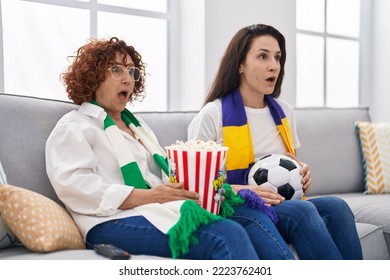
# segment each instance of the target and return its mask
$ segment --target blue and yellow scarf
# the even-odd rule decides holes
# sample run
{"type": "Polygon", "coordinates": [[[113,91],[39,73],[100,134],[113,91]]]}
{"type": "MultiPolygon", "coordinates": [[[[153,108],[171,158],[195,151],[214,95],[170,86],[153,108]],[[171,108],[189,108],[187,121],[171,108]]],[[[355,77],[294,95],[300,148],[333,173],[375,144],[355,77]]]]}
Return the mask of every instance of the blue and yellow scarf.
{"type": "MultiPolygon", "coordinates": [[[[225,96],[221,99],[222,105],[222,119],[224,143],[229,149],[226,162],[227,180],[229,184],[247,184],[246,174],[248,170],[255,161],[252,141],[250,131],[244,106],[239,89],[225,96]]],[[[265,95],[265,101],[269,109],[280,134],[289,153],[295,156],[295,151],[291,132],[288,121],[283,110],[276,100],[270,95],[265,95]]]]}

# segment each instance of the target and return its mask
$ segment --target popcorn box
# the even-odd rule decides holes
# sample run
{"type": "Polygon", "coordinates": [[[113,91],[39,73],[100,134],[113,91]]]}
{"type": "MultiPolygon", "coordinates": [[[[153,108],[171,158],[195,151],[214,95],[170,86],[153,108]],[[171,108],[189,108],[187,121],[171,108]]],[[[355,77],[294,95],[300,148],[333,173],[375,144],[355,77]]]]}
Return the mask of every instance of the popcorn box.
{"type": "Polygon", "coordinates": [[[173,145],[166,147],[169,166],[169,174],[170,182],[184,182],[184,189],[197,192],[200,196],[201,206],[205,209],[214,214],[219,214],[222,192],[222,187],[224,180],[225,165],[228,148],[211,141],[207,142],[199,141],[190,141],[186,142],[178,141],[173,145]]]}

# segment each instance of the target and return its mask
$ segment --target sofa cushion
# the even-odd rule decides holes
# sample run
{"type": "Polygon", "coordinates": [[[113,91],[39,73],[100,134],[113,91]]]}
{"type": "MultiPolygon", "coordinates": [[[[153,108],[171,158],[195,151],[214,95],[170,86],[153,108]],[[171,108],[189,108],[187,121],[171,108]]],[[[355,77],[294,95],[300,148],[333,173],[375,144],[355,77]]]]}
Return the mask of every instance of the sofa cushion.
{"type": "Polygon", "coordinates": [[[64,208],[48,198],[27,189],[9,185],[2,185],[0,188],[0,212],[2,213],[4,220],[20,241],[28,248],[33,251],[40,252],[47,252],[68,249],[84,249],[85,247],[81,235],[71,217],[64,208]]]}
{"type": "Polygon", "coordinates": [[[0,110],[2,118],[0,122],[0,129],[1,133],[0,142],[0,159],[6,172],[8,183],[13,185],[18,186],[40,193],[62,205],[49,181],[46,171],[45,162],[45,145],[48,137],[57,122],[65,113],[78,108],[78,106],[72,103],[31,97],[5,94],[0,94],[0,110]]]}
{"type": "Polygon", "coordinates": [[[364,192],[364,178],[358,138],[354,129],[354,124],[356,120],[369,121],[369,113],[367,108],[342,108],[344,109],[322,107],[324,108],[296,108],[295,110],[297,121],[297,131],[302,146],[297,151],[298,158],[303,162],[307,163],[311,170],[312,178],[311,195],[323,195],[337,193],[364,192]]]}
{"type": "Polygon", "coordinates": [[[150,127],[157,137],[160,144],[163,148],[170,145],[176,143],[177,140],[187,141],[187,128],[190,122],[195,116],[198,113],[194,111],[190,112],[176,112],[172,111],[170,112],[139,112],[135,113],[136,116],[142,118],[146,124],[150,127]]]}
{"type": "Polygon", "coordinates": [[[359,137],[362,155],[365,179],[365,191],[370,194],[375,193],[390,193],[390,127],[390,123],[380,122],[375,123],[373,122],[356,121],[355,127],[359,137]]]}
{"type": "Polygon", "coordinates": [[[383,233],[382,228],[372,224],[362,223],[358,223],[356,224],[362,247],[363,255],[363,260],[389,260],[389,253],[383,233]]]}
{"type": "Polygon", "coordinates": [[[375,225],[381,228],[388,247],[390,249],[390,202],[390,194],[384,194],[380,195],[376,194],[350,193],[346,194],[337,194],[337,196],[343,199],[347,202],[351,209],[355,217],[356,222],[361,223],[366,223],[375,225]]]}

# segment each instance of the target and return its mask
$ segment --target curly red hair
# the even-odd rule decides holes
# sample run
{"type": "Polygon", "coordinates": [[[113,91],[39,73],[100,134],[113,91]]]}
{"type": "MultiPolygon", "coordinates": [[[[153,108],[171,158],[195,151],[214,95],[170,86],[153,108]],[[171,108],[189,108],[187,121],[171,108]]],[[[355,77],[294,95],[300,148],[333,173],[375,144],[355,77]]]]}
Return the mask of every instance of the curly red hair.
{"type": "Polygon", "coordinates": [[[142,100],[145,95],[144,91],[145,73],[145,65],[140,54],[133,47],[128,45],[123,41],[113,36],[110,40],[106,40],[90,39],[88,43],[78,49],[76,56],[71,56],[73,63],[60,75],[65,87],[69,98],[79,105],[85,102],[89,102],[95,98],[95,93],[100,84],[105,80],[107,69],[115,64],[116,53],[123,54],[123,64],[127,64],[126,59],[128,54],[133,61],[134,66],[139,68],[141,72],[141,76],[139,80],[135,82],[134,90],[130,96],[129,101],[142,100]]]}

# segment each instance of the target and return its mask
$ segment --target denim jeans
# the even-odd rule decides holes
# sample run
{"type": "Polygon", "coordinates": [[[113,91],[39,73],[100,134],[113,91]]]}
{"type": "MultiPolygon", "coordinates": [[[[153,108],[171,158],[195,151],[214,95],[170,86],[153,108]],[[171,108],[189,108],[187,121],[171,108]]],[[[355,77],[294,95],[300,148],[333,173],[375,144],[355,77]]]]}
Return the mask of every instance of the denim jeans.
{"type": "Polygon", "coordinates": [[[250,208],[242,206],[237,206],[234,208],[235,212],[231,219],[242,225],[247,233],[260,259],[277,260],[294,259],[293,255],[285,241],[279,232],[275,225],[267,215],[259,210],[254,210],[250,208]]]}
{"type": "Polygon", "coordinates": [[[355,223],[354,217],[350,208],[344,200],[334,197],[324,197],[320,198],[316,198],[305,201],[299,200],[294,200],[286,201],[281,204],[274,207],[279,219],[277,226],[278,230],[286,241],[293,244],[300,259],[329,260],[347,259],[350,260],[362,259],[362,250],[355,223]]]}
{"type": "MultiPolygon", "coordinates": [[[[171,253],[168,245],[168,236],[162,233],[142,216],[135,216],[106,222],[95,226],[87,233],[87,247],[92,248],[93,244],[104,243],[109,243],[114,245],[127,251],[131,254],[142,254],[159,256],[164,257],[171,257],[171,253]]],[[[232,220],[223,219],[212,224],[200,227],[196,232],[196,236],[199,242],[197,245],[191,245],[189,253],[179,258],[187,259],[216,259],[220,260],[233,259],[249,260],[250,259],[258,259],[258,256],[247,234],[242,226],[232,220]]]]}
{"type": "MultiPolygon", "coordinates": [[[[295,248],[300,259],[313,259],[317,260],[328,259],[362,259],[362,252],[353,215],[349,207],[343,200],[333,197],[317,198],[306,201],[296,200],[286,201],[274,207],[279,219],[276,227],[272,222],[263,212],[242,206],[236,206],[232,220],[222,220],[207,226],[202,227],[195,232],[200,244],[190,246],[190,252],[180,258],[191,259],[272,259],[277,260],[294,258],[286,243],[292,243],[295,248]]],[[[170,257],[171,255],[168,245],[168,236],[162,233],[144,218],[139,216],[105,222],[95,226],[87,234],[87,247],[91,248],[93,244],[102,243],[110,243],[128,251],[133,254],[143,254],[170,257]]]]}

